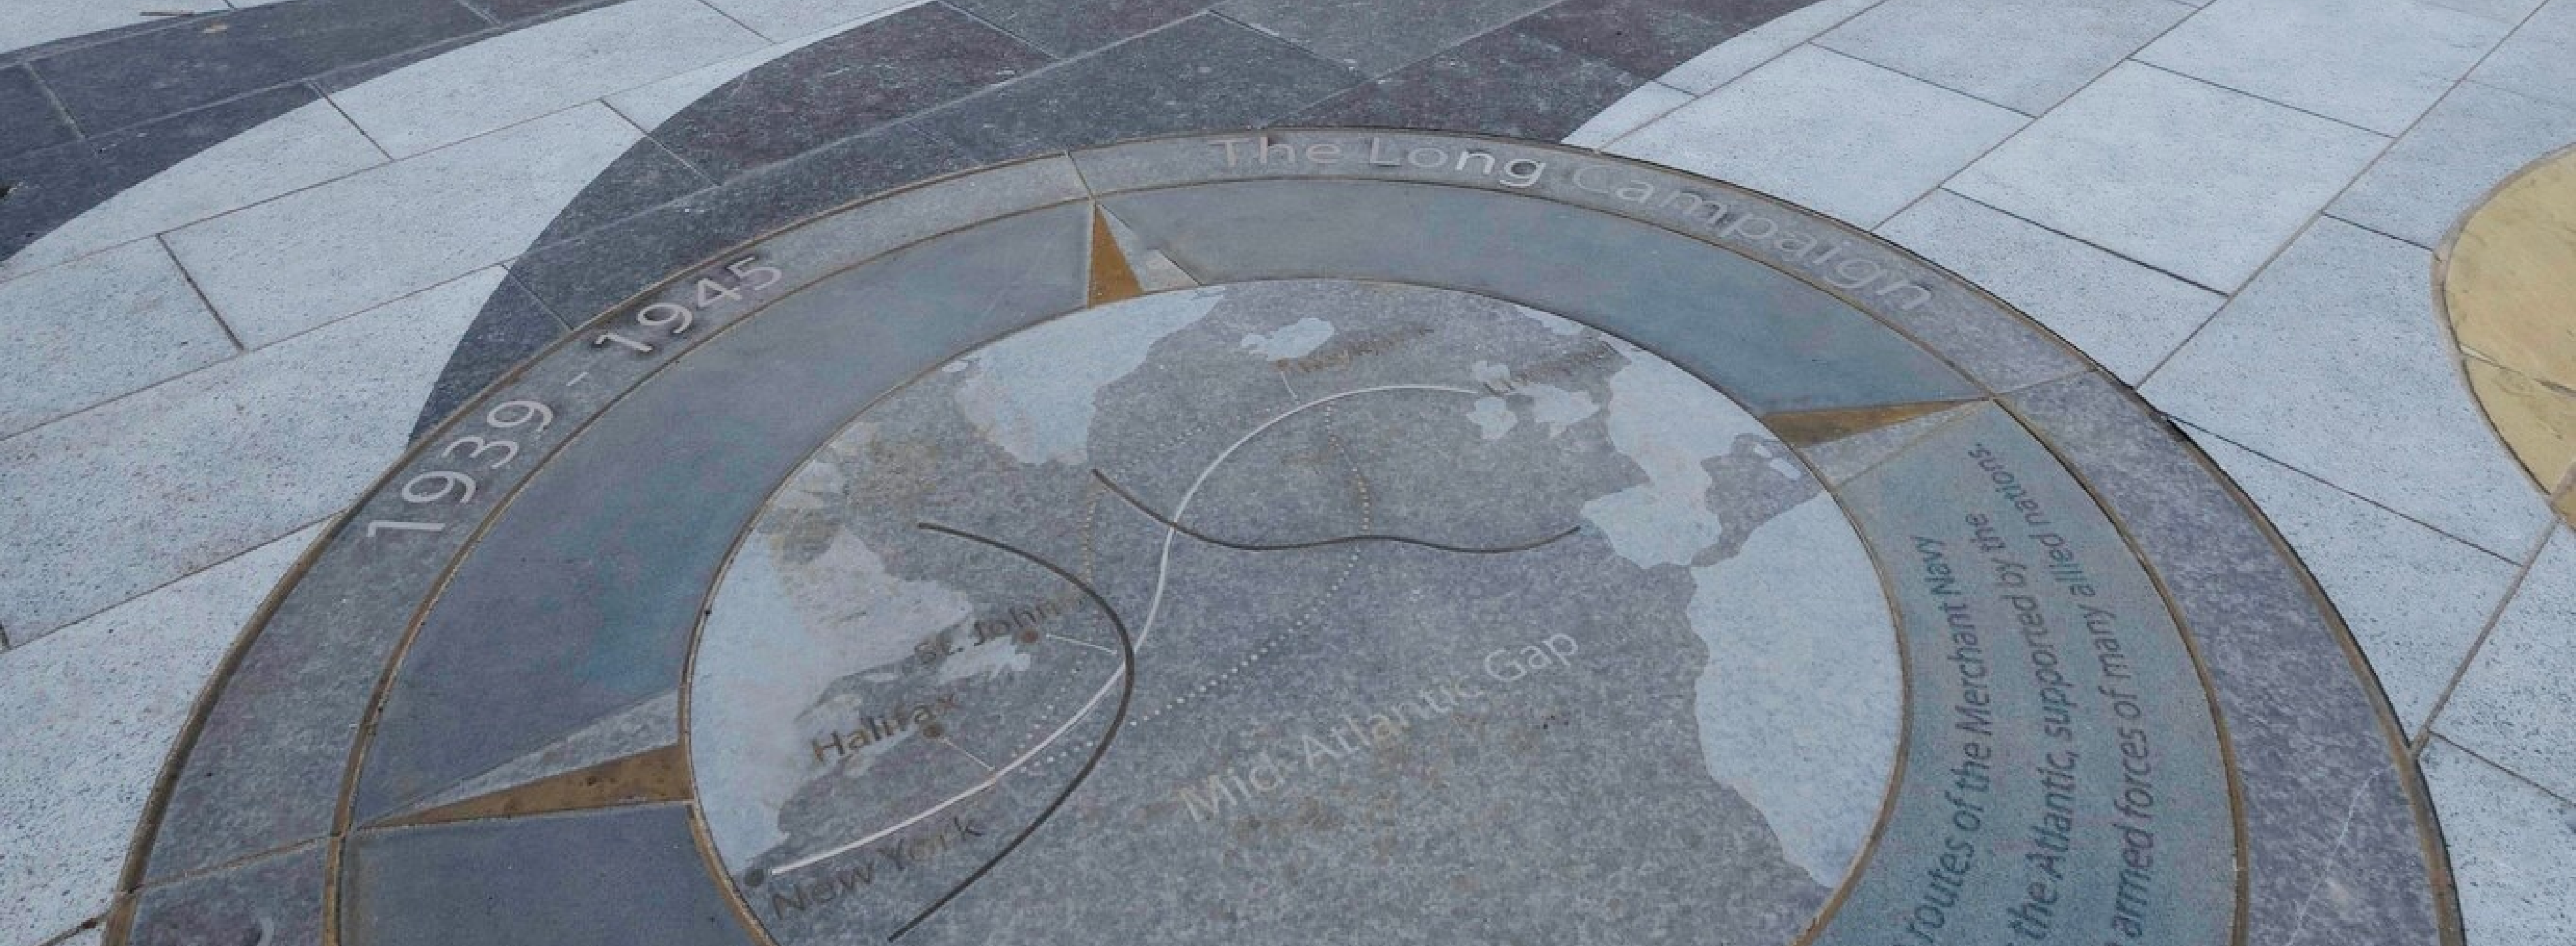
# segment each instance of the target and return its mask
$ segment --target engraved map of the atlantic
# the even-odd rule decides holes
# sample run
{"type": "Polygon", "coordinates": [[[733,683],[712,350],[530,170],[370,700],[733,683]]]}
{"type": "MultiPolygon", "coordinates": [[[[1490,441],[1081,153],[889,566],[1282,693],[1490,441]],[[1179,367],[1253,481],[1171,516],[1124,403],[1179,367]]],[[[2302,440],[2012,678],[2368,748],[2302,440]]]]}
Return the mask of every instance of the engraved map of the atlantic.
{"type": "Polygon", "coordinates": [[[1515,304],[1432,288],[1321,280],[1230,284],[1150,296],[1042,323],[943,364],[870,406],[782,487],[740,544],[712,600],[689,690],[691,747],[715,847],[757,915],[782,942],[1041,942],[1068,928],[1114,943],[1504,942],[1634,944],[1692,929],[1692,941],[1770,946],[1798,937],[1849,873],[1882,808],[1902,722],[1896,629],[1859,537],[1814,476],[1743,409],[1676,366],[1596,330],[1515,304]]]}

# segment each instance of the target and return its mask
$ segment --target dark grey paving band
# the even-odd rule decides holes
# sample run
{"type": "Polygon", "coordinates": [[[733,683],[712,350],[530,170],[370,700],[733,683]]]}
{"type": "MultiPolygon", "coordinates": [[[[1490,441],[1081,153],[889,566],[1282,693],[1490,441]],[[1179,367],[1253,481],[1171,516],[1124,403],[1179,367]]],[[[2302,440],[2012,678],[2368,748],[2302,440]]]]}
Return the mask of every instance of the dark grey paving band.
{"type": "Polygon", "coordinates": [[[1611,924],[1688,919],[1781,942],[1988,942],[2043,933],[2115,941],[2456,943],[2456,922],[2418,781],[2389,730],[2383,701],[2321,599],[2250,509],[2131,394],[1971,287],[1868,237],[1757,194],[1575,150],[1441,134],[1324,130],[1168,138],[1016,163],[868,201],[747,245],[597,318],[511,374],[424,441],[323,544],[234,659],[178,762],[135,871],[123,942],[179,942],[163,932],[254,917],[268,929],[314,928],[316,894],[341,943],[406,942],[450,926],[482,943],[631,941],[639,917],[707,941],[809,943],[879,940],[960,879],[983,878],[907,938],[1007,937],[1020,923],[1122,939],[1264,938],[1257,928],[1194,920],[1131,931],[1132,899],[1102,897],[1097,883],[1124,876],[1203,885],[1190,903],[1277,881],[1187,829],[1268,806],[1353,814],[1295,790],[1210,799],[1207,759],[1259,759],[1259,723],[1354,707],[1433,651],[1393,651],[1352,665],[1310,649],[1358,648],[1369,611],[1259,638],[1189,637],[1232,611],[1290,614],[1281,589],[1435,613],[1648,553],[1627,546],[1679,527],[1621,519],[1601,499],[1568,541],[1489,572],[1428,548],[1199,549],[1179,564],[1208,595],[1137,650],[1142,729],[1124,730],[1093,783],[1008,863],[969,875],[1048,796],[1099,717],[1073,709],[1116,662],[1053,643],[1069,656],[1048,676],[943,683],[968,644],[941,632],[835,684],[856,706],[909,708],[827,739],[759,722],[757,672],[803,652],[760,642],[790,623],[741,610],[774,568],[751,550],[807,548],[801,509],[842,510],[831,528],[870,532],[882,568],[818,558],[825,582],[928,579],[1031,603],[972,647],[1041,630],[1099,646],[1105,624],[1048,604],[1038,573],[912,534],[902,496],[962,527],[1019,527],[1043,554],[1150,564],[1120,550],[1163,528],[1141,514],[1076,516],[1047,483],[1093,483],[1086,465],[1011,475],[970,438],[925,453],[876,452],[876,433],[995,403],[996,385],[1108,360],[1175,380],[1094,398],[1112,458],[1254,451],[1274,503],[1189,510],[1188,477],[1162,462],[1117,479],[1211,533],[1280,543],[1299,517],[1347,508],[1297,442],[1375,459],[1361,515],[1463,543],[1533,533],[1547,488],[1495,508],[1529,524],[1435,516],[1415,496],[1445,477],[1390,458],[1419,447],[1400,431],[1421,404],[1360,396],[1402,388],[1421,358],[1483,360],[1459,397],[1493,401],[1454,449],[1679,437],[1729,410],[1745,414],[1698,467],[1730,517],[1768,510],[1652,580],[1627,579],[1642,600],[1660,582],[1713,580],[1720,562],[1827,562],[1826,546],[1761,544],[1815,496],[1814,535],[1855,535],[1856,574],[1882,589],[1902,657],[1902,703],[1820,697],[1806,715],[1870,711],[1770,741],[1898,766],[1885,794],[1838,789],[1804,801],[1764,786],[1828,785],[1754,772],[1771,752],[1663,762],[1648,733],[1727,738],[1733,703],[1669,730],[1647,680],[1676,680],[1677,659],[1602,629],[1654,619],[1566,584],[1561,600],[1585,603],[1560,626],[1592,637],[1533,649],[1522,664],[1570,670],[1476,707],[1481,726],[1528,719],[1525,761],[1476,763],[1476,730],[1421,724],[1407,744],[1514,777],[1389,789],[1410,819],[1313,833],[1301,843],[1487,838],[1434,830],[1442,798],[1593,805],[1526,817],[1527,831],[1591,824],[1544,846],[1588,869],[1663,864],[1639,881],[1685,876],[1678,865],[1722,855],[1761,884],[1522,917],[1473,886],[1335,888],[1349,909],[1296,917],[1277,936],[1333,936],[1353,917],[1398,919],[1370,897],[1482,910],[1505,930],[1551,931],[1569,915],[1611,924]],[[1340,389],[1331,427],[1264,421],[1266,387],[1218,370],[1260,349],[1292,395],[1340,389]],[[1820,868],[1811,800],[1877,820],[1820,868]],[[1081,347],[1097,335],[1170,324],[1141,363],[1081,347]],[[1662,825],[1704,821],[1747,831],[1676,849],[1662,825]],[[884,772],[828,767],[884,740],[884,772]],[[1586,786],[1584,771],[1689,776],[1586,786]],[[994,768],[992,791],[936,801],[994,768]],[[633,865],[624,889],[598,872],[605,858],[633,865]],[[838,476],[898,477],[835,494],[838,476]],[[1253,436],[1275,423],[1294,438],[1273,448],[1253,436]],[[1413,602],[1421,587],[1486,588],[1413,602]]]}
{"type": "Polygon", "coordinates": [[[1514,0],[1468,3],[1429,0],[1374,2],[1316,18],[1307,4],[1189,0],[963,0],[926,4],[798,50],[735,79],[661,125],[603,172],[539,237],[460,343],[417,425],[425,431],[481,387],[578,320],[714,253],[830,207],[970,166],[1147,135],[1257,127],[1277,123],[1364,125],[1462,131],[1545,140],[1559,139],[1642,83],[1743,31],[1805,4],[1799,0],[1514,0]]]}

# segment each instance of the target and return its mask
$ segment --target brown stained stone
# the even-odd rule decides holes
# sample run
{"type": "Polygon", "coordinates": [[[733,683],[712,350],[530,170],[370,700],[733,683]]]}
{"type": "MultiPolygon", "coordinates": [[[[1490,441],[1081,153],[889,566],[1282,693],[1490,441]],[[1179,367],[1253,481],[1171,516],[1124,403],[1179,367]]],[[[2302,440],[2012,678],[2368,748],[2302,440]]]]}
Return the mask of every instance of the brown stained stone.
{"type": "MultiPolygon", "coordinates": [[[[2544,490],[2561,494],[2576,457],[2576,149],[2543,159],[2512,178],[2464,222],[2447,254],[2442,273],[2442,303],[2462,351],[2471,387],[2507,445],[2544,490]]],[[[2562,516],[2576,523],[2575,504],[2563,494],[2556,503],[2562,516]]]]}
{"type": "Polygon", "coordinates": [[[452,803],[389,822],[388,826],[428,825],[483,818],[513,817],[544,813],[684,800],[691,794],[685,755],[679,746],[670,746],[593,765],[504,790],[452,803]]]}
{"type": "Polygon", "coordinates": [[[1089,245],[1090,250],[1087,304],[1094,306],[1136,297],[1144,293],[1139,278],[1115,238],[1105,214],[1096,204],[1093,208],[1089,245]]]}
{"type": "Polygon", "coordinates": [[[1812,446],[1892,425],[1958,406],[1961,402],[1943,401],[1780,413],[1765,416],[1764,424],[1793,446],[1812,446]]]}

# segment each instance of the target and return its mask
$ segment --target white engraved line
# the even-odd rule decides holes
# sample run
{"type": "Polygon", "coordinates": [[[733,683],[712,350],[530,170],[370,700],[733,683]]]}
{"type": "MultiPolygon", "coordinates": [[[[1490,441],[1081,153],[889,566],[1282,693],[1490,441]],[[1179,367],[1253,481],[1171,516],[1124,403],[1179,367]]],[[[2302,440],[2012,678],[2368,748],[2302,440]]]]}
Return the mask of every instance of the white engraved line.
{"type": "MultiPolygon", "coordinates": [[[[1082,707],[1044,738],[969,788],[899,822],[855,840],[778,866],[771,871],[772,877],[800,870],[868,845],[931,818],[960,803],[992,789],[1003,778],[1037,756],[1098,707],[1101,701],[1115,688],[1125,671],[1123,664],[1113,669],[1108,679],[1082,707]]],[[[1294,407],[1255,427],[1225,449],[1205,467],[1169,514],[1174,521],[1180,521],[1199,489],[1230,456],[1265,431],[1306,410],[1358,395],[1401,390],[1436,390],[1475,396],[1479,392],[1453,386],[1413,384],[1379,386],[1342,392],[1294,407]]],[[[1135,637],[1135,646],[1140,649],[1151,634],[1167,584],[1172,550],[1180,533],[1167,527],[1154,591],[1145,621],[1135,637]]]]}

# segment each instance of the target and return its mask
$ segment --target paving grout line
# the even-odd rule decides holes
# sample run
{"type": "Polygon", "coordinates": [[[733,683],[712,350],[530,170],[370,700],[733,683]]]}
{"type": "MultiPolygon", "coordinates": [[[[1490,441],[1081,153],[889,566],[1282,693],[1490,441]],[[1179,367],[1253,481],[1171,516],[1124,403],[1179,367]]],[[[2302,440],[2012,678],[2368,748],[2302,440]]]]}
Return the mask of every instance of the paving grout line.
{"type": "Polygon", "coordinates": [[[2427,714],[2415,742],[2414,753],[2419,757],[2435,733],[2435,727],[2442,713],[2475,664],[2478,657],[2536,567],[2558,526],[2554,518],[2542,531],[2529,556],[2519,564],[2519,570],[2488,616],[2481,629],[2427,714]]]}
{"type": "MultiPolygon", "coordinates": [[[[2024,118],[2023,128],[2034,122],[2040,117],[2024,111],[1942,83],[1932,79],[1912,74],[1901,69],[1821,44],[1812,39],[1800,45],[1886,72],[2005,111],[2024,118]]],[[[2020,132],[2017,128],[2006,140],[2020,132]]],[[[1978,158],[1982,159],[1986,152],[1980,152],[1978,158]]]]}
{"type": "MultiPolygon", "coordinates": [[[[349,173],[354,174],[377,167],[387,166],[404,159],[395,156],[367,129],[348,112],[343,103],[338,102],[334,94],[322,91],[318,86],[307,84],[310,88],[340,116],[353,129],[385,159],[383,163],[349,173]]],[[[363,87],[366,83],[361,83],[351,89],[363,87]]]]}
{"type": "Polygon", "coordinates": [[[71,114],[41,73],[36,72],[31,63],[20,63],[15,67],[25,70],[43,95],[54,114],[73,130],[75,138],[56,147],[79,144],[88,140],[90,136],[81,127],[77,118],[71,114]]]}
{"type": "MultiPolygon", "coordinates": [[[[101,913],[90,917],[69,929],[62,932],[34,942],[31,946],[58,946],[82,934],[103,927],[107,914],[101,913]]],[[[112,903],[115,897],[112,893],[110,899],[112,903]]]]}
{"type": "Polygon", "coordinates": [[[2335,117],[2206,78],[2137,58],[2134,54],[2123,61],[2239,95],[2384,139],[2393,141],[2396,135],[2359,125],[2347,120],[2335,117]]]}
{"type": "Polygon", "coordinates": [[[293,525],[280,533],[255,540],[245,548],[226,554],[220,559],[116,602],[99,608],[0,653],[0,660],[6,660],[8,655],[22,652],[44,641],[62,637],[61,632],[114,609],[167,589],[179,583],[230,563],[263,547],[345,514],[353,505],[329,513],[319,518],[293,525]]]}
{"type": "Polygon", "coordinates": [[[2167,413],[2158,408],[2158,413],[2195,433],[2227,444],[2405,521],[2409,522],[2507,565],[2523,564],[2512,556],[2498,552],[2366,496],[2360,494],[2324,478],[2206,427],[2191,419],[2167,413]]]}
{"type": "MultiPolygon", "coordinates": [[[[223,316],[216,304],[203,290],[196,277],[178,258],[164,235],[157,234],[149,238],[162,252],[162,256],[170,261],[209,315],[216,323],[236,349],[236,356],[245,353],[249,350],[237,332],[223,316]]],[[[234,360],[227,358],[214,363],[221,364],[234,360]]]]}
{"type": "MultiPolygon", "coordinates": [[[[2563,807],[2576,808],[2576,801],[2514,769],[2489,758],[2446,736],[2435,735],[2431,738],[2438,739],[2445,745],[2479,763],[2494,769],[2548,797],[2563,807]]],[[[2420,763],[2421,749],[2418,753],[2420,763]]]]}
{"type": "MultiPolygon", "coordinates": [[[[771,37],[752,27],[747,23],[736,17],[729,12],[704,0],[692,0],[699,5],[708,9],[712,12],[754,36],[760,38],[772,46],[781,44],[787,41],[771,37]]],[[[676,75],[684,73],[689,70],[683,70],[682,73],[672,73],[676,75]]],[[[745,51],[745,53],[751,52],[756,50],[745,51]]]]}
{"type": "Polygon", "coordinates": [[[261,348],[242,352],[233,357],[210,363],[59,416],[39,425],[0,438],[0,448],[4,448],[13,441],[168,385],[232,364],[259,352],[267,351],[315,332],[442,288],[486,270],[502,268],[498,262],[474,267],[459,275],[448,277],[410,292],[304,328],[265,344],[261,348]]]}
{"type": "Polygon", "coordinates": [[[1663,82],[1665,78],[1694,61],[1788,16],[1796,15],[1800,10],[1794,9],[1763,23],[1747,29],[1673,67],[1651,81],[1665,84],[1689,96],[1688,100],[1605,142],[1593,150],[1597,153],[1611,153],[1614,146],[1668,116],[1702,100],[1715,95],[1798,48],[1812,44],[1814,40],[1883,5],[1889,0],[1872,0],[1840,18],[1819,28],[1749,67],[1705,93],[1692,93],[1678,86],[1663,82]]]}
{"type": "MultiPolygon", "coordinates": [[[[2318,218],[2328,217],[2330,209],[2350,193],[2352,188],[2374,171],[2398,145],[2414,133],[2430,115],[2441,107],[2467,78],[2479,68],[2518,31],[2541,8],[2537,6],[2474,62],[2462,71],[2460,78],[2454,79],[2449,87],[2395,136],[2383,136],[2387,143],[2330,197],[2320,206],[2319,210],[2288,239],[2275,248],[2274,252],[2238,286],[2237,292],[2260,280],[2284,252],[2312,229],[2318,218]]],[[[2137,386],[2143,396],[2143,388],[2174,359],[2232,306],[2236,293],[2228,292],[2228,304],[2216,310],[2142,376],[2137,386]]],[[[2399,240],[2407,245],[2417,246],[2410,241],[2399,240]]],[[[2214,87],[2227,88],[2210,82],[2214,87]]],[[[2336,216],[2338,222],[2347,222],[2336,216]]],[[[2434,318],[2439,319],[2438,313],[2433,313],[2434,318]]],[[[2198,81],[2195,77],[2183,76],[2198,81]]],[[[2271,101],[2252,96],[2263,101],[2271,101]]]]}

